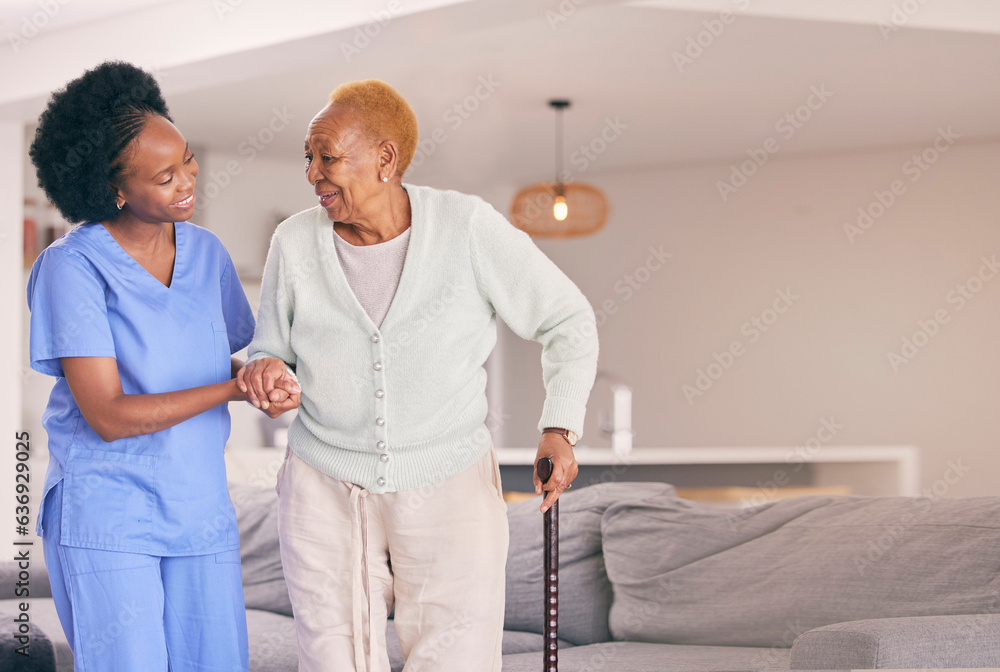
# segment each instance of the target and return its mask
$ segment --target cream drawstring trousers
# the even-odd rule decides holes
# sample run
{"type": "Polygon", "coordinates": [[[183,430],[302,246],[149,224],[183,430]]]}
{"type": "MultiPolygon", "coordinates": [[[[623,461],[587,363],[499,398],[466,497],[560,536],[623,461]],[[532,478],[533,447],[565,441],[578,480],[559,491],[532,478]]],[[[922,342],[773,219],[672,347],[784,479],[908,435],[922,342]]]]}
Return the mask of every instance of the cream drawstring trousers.
{"type": "Polygon", "coordinates": [[[391,672],[385,644],[387,617],[395,604],[394,620],[405,662],[404,672],[500,672],[508,527],[495,451],[492,447],[479,462],[459,474],[420,489],[376,495],[357,485],[328,477],[289,451],[278,475],[278,518],[281,559],[295,618],[300,672],[391,672]]]}

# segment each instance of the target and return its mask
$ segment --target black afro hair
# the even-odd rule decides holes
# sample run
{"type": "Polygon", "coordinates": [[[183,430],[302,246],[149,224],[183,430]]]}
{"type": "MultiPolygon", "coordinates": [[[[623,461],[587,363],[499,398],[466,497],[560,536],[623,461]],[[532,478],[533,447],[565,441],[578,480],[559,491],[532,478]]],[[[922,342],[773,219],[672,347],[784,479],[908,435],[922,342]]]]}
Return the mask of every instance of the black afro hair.
{"type": "Polygon", "coordinates": [[[69,222],[106,221],[115,219],[119,213],[113,186],[120,184],[125,170],[123,153],[140,132],[151,115],[159,115],[170,119],[167,107],[154,76],[134,65],[119,61],[107,61],[88,71],[61,90],[54,92],[40,119],[29,153],[37,172],[39,186],[69,222]]]}

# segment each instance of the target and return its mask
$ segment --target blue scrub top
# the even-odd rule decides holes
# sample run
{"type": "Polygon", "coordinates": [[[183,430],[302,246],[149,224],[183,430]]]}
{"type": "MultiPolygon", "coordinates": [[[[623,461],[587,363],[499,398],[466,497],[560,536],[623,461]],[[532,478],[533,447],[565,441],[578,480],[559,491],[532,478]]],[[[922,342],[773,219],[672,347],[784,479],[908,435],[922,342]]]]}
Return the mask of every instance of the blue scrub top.
{"type": "MultiPolygon", "coordinates": [[[[116,357],[124,394],[163,393],[226,381],[231,378],[230,355],[250,344],[255,321],[228,253],[215,234],[186,222],[175,223],[175,266],[169,289],[137,263],[100,223],[81,224],[44,250],[33,266],[27,289],[30,318],[30,367],[57,378],[42,420],[48,434],[50,459],[43,493],[63,480],[63,499],[59,535],[63,545],[166,556],[207,554],[236,549],[239,543],[234,510],[227,491],[223,451],[230,432],[230,419],[226,403],[165,430],[106,443],[86,423],[67,385],[59,357],[116,357]]],[[[43,535],[41,506],[37,518],[39,535],[43,535]]]]}

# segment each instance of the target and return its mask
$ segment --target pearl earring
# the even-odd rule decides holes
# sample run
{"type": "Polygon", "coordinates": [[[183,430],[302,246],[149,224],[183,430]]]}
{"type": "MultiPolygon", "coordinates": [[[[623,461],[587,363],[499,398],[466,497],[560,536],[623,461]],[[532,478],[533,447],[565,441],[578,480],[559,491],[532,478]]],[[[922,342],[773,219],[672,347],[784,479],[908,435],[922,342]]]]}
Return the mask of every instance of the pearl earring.
{"type": "Polygon", "coordinates": [[[382,181],[385,182],[389,181],[388,180],[388,177],[382,177],[382,181]]]}

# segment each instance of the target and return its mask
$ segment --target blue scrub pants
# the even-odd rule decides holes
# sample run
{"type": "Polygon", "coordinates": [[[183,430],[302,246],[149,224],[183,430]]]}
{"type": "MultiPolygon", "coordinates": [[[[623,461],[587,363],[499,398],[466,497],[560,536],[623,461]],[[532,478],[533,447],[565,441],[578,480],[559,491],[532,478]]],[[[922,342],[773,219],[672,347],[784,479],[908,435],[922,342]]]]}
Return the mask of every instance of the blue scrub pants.
{"type": "Polygon", "coordinates": [[[44,515],[43,550],[57,612],[74,656],[74,671],[83,672],[247,672],[249,655],[239,551],[193,556],[165,557],[64,546],[59,543],[59,522],[61,518],[62,482],[48,493],[44,515]]]}

